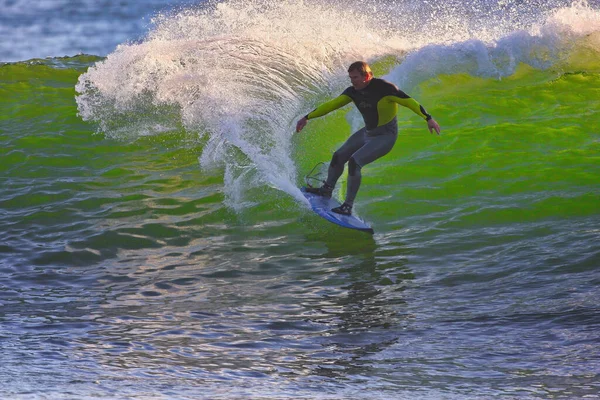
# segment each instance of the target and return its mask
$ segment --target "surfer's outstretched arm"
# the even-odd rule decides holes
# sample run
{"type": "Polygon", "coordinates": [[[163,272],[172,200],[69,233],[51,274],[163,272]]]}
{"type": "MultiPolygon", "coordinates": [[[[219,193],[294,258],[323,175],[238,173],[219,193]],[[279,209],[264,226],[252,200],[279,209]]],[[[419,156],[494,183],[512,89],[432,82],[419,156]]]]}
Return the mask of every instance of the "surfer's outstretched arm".
{"type": "Polygon", "coordinates": [[[311,119],[323,116],[329,113],[350,103],[352,100],[349,96],[342,94],[334,99],[323,104],[319,106],[304,117],[298,121],[296,128],[296,132],[300,132],[306,125],[308,120],[311,119]]]}
{"type": "Polygon", "coordinates": [[[423,118],[427,121],[428,128],[431,133],[436,132],[439,136],[440,130],[440,126],[425,109],[422,105],[420,105],[417,101],[400,90],[398,90],[398,95],[389,97],[391,101],[410,109],[416,114],[423,118]]]}

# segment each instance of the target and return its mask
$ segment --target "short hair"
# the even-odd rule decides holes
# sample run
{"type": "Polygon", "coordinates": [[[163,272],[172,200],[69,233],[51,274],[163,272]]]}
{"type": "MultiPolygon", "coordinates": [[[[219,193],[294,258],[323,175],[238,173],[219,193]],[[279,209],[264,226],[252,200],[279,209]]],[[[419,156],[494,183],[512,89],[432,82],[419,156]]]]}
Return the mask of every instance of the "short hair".
{"type": "Polygon", "coordinates": [[[356,61],[349,66],[348,71],[349,73],[353,71],[358,71],[361,75],[366,76],[373,73],[372,72],[370,67],[366,62],[362,61],[356,61]]]}

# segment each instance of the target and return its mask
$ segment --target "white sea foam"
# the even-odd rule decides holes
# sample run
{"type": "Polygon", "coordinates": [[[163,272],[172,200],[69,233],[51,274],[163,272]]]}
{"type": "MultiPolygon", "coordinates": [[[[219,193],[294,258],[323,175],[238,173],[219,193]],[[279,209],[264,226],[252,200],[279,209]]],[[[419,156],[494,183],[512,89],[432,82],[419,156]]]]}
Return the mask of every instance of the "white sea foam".
{"type": "Polygon", "coordinates": [[[537,15],[539,19],[532,22],[529,17],[524,24],[522,19],[512,22],[504,16],[472,31],[469,36],[457,41],[439,40],[430,37],[407,56],[407,57],[385,77],[408,91],[414,86],[426,80],[442,74],[466,73],[472,76],[489,77],[500,79],[512,75],[520,64],[526,64],[538,69],[556,69],[559,73],[580,68],[581,57],[574,57],[578,52],[587,51],[589,57],[600,60],[600,11],[589,6],[588,1],[575,1],[570,6],[547,10],[537,15]]]}

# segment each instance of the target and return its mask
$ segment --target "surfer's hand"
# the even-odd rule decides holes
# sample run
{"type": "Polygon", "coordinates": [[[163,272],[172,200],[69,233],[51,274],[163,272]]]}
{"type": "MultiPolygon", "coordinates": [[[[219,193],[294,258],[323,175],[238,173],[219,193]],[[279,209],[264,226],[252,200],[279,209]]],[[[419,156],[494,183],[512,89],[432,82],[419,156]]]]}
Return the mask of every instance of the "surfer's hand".
{"type": "Polygon", "coordinates": [[[434,130],[439,136],[441,130],[439,125],[433,118],[428,121],[427,122],[428,128],[431,134],[434,130]]]}
{"type": "Polygon", "coordinates": [[[296,132],[300,132],[306,125],[308,121],[309,120],[305,117],[304,117],[298,121],[296,127],[296,132]]]}

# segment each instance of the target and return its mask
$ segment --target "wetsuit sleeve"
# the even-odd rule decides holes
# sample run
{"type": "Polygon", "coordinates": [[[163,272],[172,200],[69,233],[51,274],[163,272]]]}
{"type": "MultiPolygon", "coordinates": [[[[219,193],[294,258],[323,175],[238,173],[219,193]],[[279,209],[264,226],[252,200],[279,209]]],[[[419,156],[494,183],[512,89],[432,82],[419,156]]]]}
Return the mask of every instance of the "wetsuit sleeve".
{"type": "Polygon", "coordinates": [[[306,116],[307,119],[311,119],[323,116],[331,112],[348,104],[352,101],[350,97],[344,94],[342,94],[334,99],[320,105],[306,116]]]}
{"type": "Polygon", "coordinates": [[[412,98],[402,91],[398,89],[398,93],[396,95],[390,96],[390,100],[398,104],[408,108],[412,110],[416,114],[428,121],[433,117],[427,113],[423,106],[419,104],[416,100],[412,98]]]}

